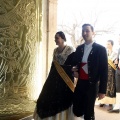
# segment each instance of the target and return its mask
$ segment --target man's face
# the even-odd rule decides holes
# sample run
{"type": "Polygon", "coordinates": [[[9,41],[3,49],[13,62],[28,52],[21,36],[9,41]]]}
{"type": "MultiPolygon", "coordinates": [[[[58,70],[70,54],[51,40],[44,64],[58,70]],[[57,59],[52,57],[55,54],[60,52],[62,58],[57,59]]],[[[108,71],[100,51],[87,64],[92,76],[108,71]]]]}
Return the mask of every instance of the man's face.
{"type": "Polygon", "coordinates": [[[85,26],[84,28],[83,26],[82,33],[82,37],[83,37],[85,41],[92,41],[92,36],[93,38],[94,33],[91,28],[90,26],[85,26]]]}

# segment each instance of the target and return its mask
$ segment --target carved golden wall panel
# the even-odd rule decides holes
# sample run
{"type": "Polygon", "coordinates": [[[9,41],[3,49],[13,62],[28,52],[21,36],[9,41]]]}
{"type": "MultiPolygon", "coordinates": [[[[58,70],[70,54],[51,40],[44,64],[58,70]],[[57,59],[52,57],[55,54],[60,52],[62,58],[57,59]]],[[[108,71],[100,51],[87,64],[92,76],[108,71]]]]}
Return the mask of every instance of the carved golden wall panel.
{"type": "MultiPolygon", "coordinates": [[[[34,99],[34,94],[36,90],[35,87],[36,82],[35,78],[35,74],[36,70],[35,69],[37,65],[36,62],[38,52],[39,44],[38,36],[42,35],[38,35],[38,24],[40,28],[40,25],[38,19],[39,18],[38,14],[38,7],[37,3],[38,1],[40,5],[39,8],[40,11],[42,5],[41,4],[40,0],[0,0],[0,117],[4,115],[19,114],[27,112],[32,112],[35,106],[34,99]]],[[[40,16],[42,14],[40,13],[39,13],[40,16]]]]}

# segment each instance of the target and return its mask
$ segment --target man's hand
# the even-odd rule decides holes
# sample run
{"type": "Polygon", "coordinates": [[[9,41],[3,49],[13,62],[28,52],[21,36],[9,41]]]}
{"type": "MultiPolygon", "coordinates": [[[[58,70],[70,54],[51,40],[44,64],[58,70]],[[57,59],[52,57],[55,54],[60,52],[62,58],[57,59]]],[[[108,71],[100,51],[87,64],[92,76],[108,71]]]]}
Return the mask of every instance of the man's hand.
{"type": "Polygon", "coordinates": [[[99,93],[98,94],[98,100],[100,100],[104,98],[105,96],[105,94],[99,93]]]}
{"type": "Polygon", "coordinates": [[[75,65],[72,69],[73,75],[76,79],[77,78],[79,77],[78,70],[78,69],[75,65]]]}

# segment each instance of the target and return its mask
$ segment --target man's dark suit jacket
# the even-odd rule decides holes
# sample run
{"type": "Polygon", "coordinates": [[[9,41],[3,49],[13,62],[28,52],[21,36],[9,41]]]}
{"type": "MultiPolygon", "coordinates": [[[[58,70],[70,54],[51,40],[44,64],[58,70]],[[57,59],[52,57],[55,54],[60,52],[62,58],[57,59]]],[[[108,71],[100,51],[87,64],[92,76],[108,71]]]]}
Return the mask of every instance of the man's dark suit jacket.
{"type": "MultiPolygon", "coordinates": [[[[103,47],[103,46],[96,43],[93,43],[92,47],[93,47],[88,57],[88,70],[89,80],[90,84],[93,84],[98,82],[99,81],[100,81],[99,86],[99,93],[101,93],[105,94],[106,92],[107,85],[108,71],[108,64],[107,55],[105,47],[103,47]]],[[[83,45],[78,46],[75,52],[70,55],[69,56],[66,61],[65,64],[75,66],[75,65],[79,66],[82,60],[84,52],[84,45],[86,44],[81,44],[83,45]]]]}

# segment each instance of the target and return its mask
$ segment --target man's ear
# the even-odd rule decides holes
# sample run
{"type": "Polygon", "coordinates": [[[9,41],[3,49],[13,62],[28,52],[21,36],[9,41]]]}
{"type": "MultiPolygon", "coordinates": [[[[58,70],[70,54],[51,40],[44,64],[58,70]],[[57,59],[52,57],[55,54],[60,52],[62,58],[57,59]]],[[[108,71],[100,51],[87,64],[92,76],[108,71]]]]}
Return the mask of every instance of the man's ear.
{"type": "Polygon", "coordinates": [[[93,33],[93,37],[95,37],[96,33],[94,31],[93,33]]]}

